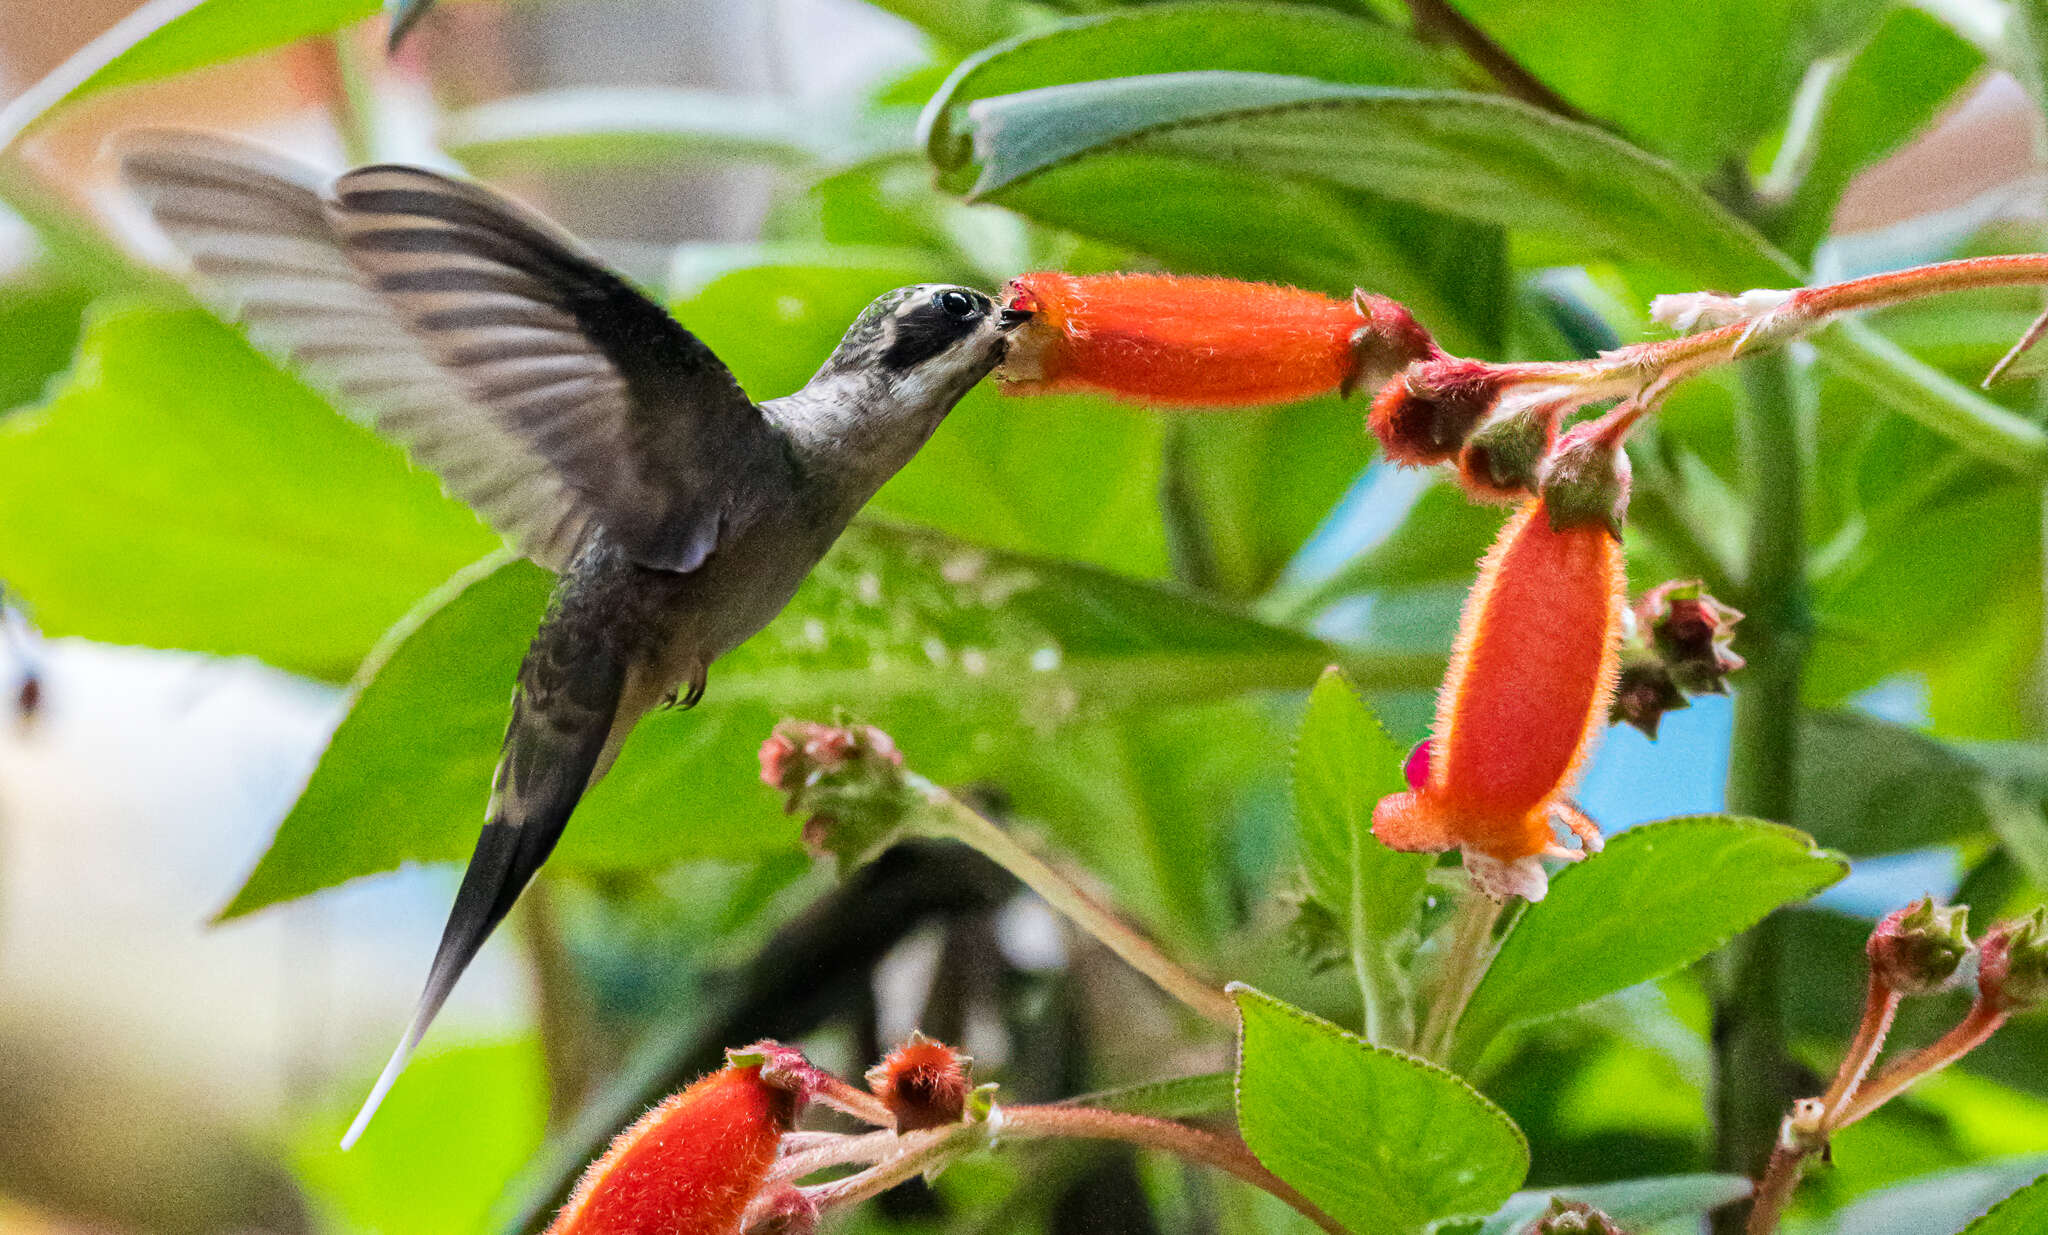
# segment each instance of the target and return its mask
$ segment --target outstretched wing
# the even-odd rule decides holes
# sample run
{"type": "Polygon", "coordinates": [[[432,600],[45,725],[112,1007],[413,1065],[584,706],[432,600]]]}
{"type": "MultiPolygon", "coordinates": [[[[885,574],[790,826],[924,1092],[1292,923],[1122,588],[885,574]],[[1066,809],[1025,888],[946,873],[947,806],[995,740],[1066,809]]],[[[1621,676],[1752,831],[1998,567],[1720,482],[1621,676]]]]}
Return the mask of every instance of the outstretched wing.
{"type": "Polygon", "coordinates": [[[124,139],[123,174],[203,278],[217,287],[260,345],[281,351],[345,399],[368,408],[375,422],[538,562],[560,571],[594,522],[642,565],[694,570],[729,531],[753,517],[745,494],[780,491],[775,484],[741,485],[738,478],[782,479],[792,466],[780,439],[713,354],[657,306],[585,255],[552,223],[486,190],[418,169],[382,166],[352,172],[322,191],[317,176],[245,143],[195,134],[147,132],[124,139]]]}

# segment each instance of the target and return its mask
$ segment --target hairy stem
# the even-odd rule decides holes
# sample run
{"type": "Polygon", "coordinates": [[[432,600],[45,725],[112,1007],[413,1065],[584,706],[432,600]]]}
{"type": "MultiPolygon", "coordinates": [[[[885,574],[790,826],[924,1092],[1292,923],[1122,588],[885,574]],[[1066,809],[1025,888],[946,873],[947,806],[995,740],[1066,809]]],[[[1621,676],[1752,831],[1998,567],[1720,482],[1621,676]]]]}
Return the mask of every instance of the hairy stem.
{"type": "Polygon", "coordinates": [[[1468,889],[1458,908],[1439,966],[1427,1016],[1418,1039],[1417,1054],[1438,1063],[1448,1060],[1459,1020],[1496,952],[1491,937],[1504,905],[1474,889],[1468,889]]]}
{"type": "Polygon", "coordinates": [[[1881,1051],[1900,1002],[1900,995],[1882,982],[1872,973],[1862,1018],[1835,1078],[1821,1100],[1824,1109],[1822,1132],[1831,1132],[1843,1126],[1843,1117],[1881,1051]]]}
{"type": "Polygon", "coordinates": [[[948,837],[966,843],[1003,867],[1060,913],[1170,995],[1210,1021],[1235,1030],[1238,1018],[1235,1003],[1218,988],[1195,977],[1095,898],[1022,845],[1007,832],[940,787],[912,773],[905,776],[927,808],[911,826],[924,835],[948,837]]]}
{"type": "Polygon", "coordinates": [[[1262,1165],[1242,1141],[1172,1121],[1112,1111],[1072,1106],[1026,1106],[1002,1108],[1003,1137],[1014,1139],[1077,1138],[1112,1140],[1171,1153],[1184,1159],[1220,1169],[1279,1198],[1332,1235],[1345,1235],[1346,1228],[1262,1165]]]}
{"type": "Polygon", "coordinates": [[[1953,1063],[1987,1040],[2007,1019],[2007,1012],[1991,1008],[1981,997],[1961,1022],[1935,1042],[1888,1068],[1863,1086],[1831,1126],[1838,1128],[1846,1127],[1863,1119],[1918,1080],[1953,1063]]]}
{"type": "MultiPolygon", "coordinates": [[[[1783,357],[1753,359],[1746,368],[1742,452],[1750,510],[1743,610],[1748,664],[1737,693],[1727,799],[1730,811],[1793,823],[1800,689],[1811,624],[1806,574],[1804,517],[1804,442],[1789,364],[1783,357]]],[[[1723,1170],[1755,1176],[1776,1135],[1780,1115],[1796,1095],[1788,1090],[1793,1073],[1779,1015],[1779,957],[1776,925],[1768,920],[1724,952],[1724,976],[1714,1015],[1716,1163],[1723,1170]]],[[[1741,1213],[1717,1215],[1716,1232],[1741,1230],[1741,1213]]]]}

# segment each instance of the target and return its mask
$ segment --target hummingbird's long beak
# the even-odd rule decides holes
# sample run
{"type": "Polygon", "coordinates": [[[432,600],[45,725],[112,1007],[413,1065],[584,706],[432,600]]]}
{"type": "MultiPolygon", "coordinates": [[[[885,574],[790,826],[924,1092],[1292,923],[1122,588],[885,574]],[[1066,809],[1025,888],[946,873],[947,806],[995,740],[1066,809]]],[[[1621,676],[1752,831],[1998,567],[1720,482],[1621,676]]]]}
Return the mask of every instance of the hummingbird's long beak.
{"type": "Polygon", "coordinates": [[[999,320],[999,329],[1006,332],[1013,330],[1018,326],[1030,320],[1034,315],[1033,310],[1011,307],[1007,307],[1001,310],[999,320]]]}

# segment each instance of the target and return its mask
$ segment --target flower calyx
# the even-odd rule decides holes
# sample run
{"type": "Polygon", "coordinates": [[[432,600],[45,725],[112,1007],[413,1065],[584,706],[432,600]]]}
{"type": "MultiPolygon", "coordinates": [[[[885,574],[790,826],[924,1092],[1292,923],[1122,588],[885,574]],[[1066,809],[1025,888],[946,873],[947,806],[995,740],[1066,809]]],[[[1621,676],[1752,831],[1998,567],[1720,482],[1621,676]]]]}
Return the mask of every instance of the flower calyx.
{"type": "Polygon", "coordinates": [[[761,780],[785,795],[785,813],[806,816],[805,840],[815,851],[836,856],[843,870],[866,859],[890,842],[915,797],[906,780],[903,757],[887,734],[869,725],[792,721],[779,724],[759,749],[761,780]]]}
{"type": "Polygon", "coordinates": [[[1554,1196],[1549,1207],[1531,1230],[1531,1235],[1629,1235],[1611,1217],[1587,1203],[1554,1196]]]}
{"type": "Polygon", "coordinates": [[[1645,593],[1632,609],[1624,626],[1619,682],[1610,718],[1613,723],[1630,723],[1654,740],[1663,714],[1689,706],[1692,695],[1727,693],[1727,677],[1744,666],[1744,660],[1732,650],[1733,627],[1744,615],[1709,595],[1699,580],[1667,582],[1645,593]]]}
{"type": "Polygon", "coordinates": [[[2023,1012],[2048,1002],[2048,909],[2037,909],[2027,917],[1997,924],[1987,933],[1979,949],[1978,985],[1980,1002],[1999,1013],[2023,1012]]]}
{"type": "Polygon", "coordinates": [[[1543,500],[1553,529],[1560,531],[1593,526],[1604,527],[1617,540],[1621,537],[1628,505],[1632,471],[1623,440],[1635,414],[1620,409],[1599,420],[1576,426],[1560,437],[1544,465],[1537,489],[1543,500]]]}
{"type": "Polygon", "coordinates": [[[1974,947],[1967,933],[1968,905],[1936,905],[1930,896],[1882,917],[1865,946],[1875,981],[1901,996],[1916,996],[1939,992],[1953,985],[1961,965],[1974,947]]]}
{"type": "Polygon", "coordinates": [[[976,1093],[968,1066],[972,1060],[947,1045],[916,1031],[911,1037],[865,1074],[870,1089],[892,1113],[896,1132],[903,1133],[958,1123],[970,1115],[970,1098],[976,1093]]]}

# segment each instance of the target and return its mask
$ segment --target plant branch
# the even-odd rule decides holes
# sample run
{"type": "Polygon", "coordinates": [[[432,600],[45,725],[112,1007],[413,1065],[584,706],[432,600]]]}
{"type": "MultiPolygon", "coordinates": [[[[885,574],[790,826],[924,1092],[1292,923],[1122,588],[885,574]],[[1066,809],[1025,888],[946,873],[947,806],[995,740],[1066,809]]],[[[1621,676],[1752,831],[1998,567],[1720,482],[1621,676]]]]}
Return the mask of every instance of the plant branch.
{"type": "Polygon", "coordinates": [[[1830,1127],[1836,1129],[1847,1127],[1861,1120],[1924,1076],[1948,1066],[1985,1042],[2008,1018],[2009,1013],[1981,998],[1974,1003],[1965,1018],[1935,1042],[1889,1067],[1868,1083],[1849,1102],[1839,1117],[1830,1121],[1830,1127]]]}
{"type": "Polygon", "coordinates": [[[1173,997],[1207,1019],[1235,1031],[1238,1018],[1235,1003],[1219,989],[1195,977],[1099,901],[1027,849],[1010,834],[931,781],[908,772],[904,778],[925,808],[909,822],[912,829],[922,835],[955,839],[974,848],[1011,873],[1055,909],[1173,997]]]}
{"type": "MultiPolygon", "coordinates": [[[[1800,690],[1811,627],[1805,552],[1805,447],[1791,374],[1785,357],[1756,358],[1746,367],[1741,449],[1750,509],[1744,598],[1747,668],[1738,691],[1726,802],[1731,811],[1793,823],[1800,690]]],[[[1793,1095],[1787,1093],[1788,1055],[1779,1017],[1778,936],[1769,919],[1729,949],[1714,1024],[1716,1159],[1719,1168],[1747,1175],[1758,1169],[1758,1151],[1774,1134],[1793,1095]]],[[[1725,1211],[1715,1219],[1718,1233],[1742,1229],[1741,1213],[1725,1211]]]]}
{"type": "Polygon", "coordinates": [[[1014,1139],[1077,1138],[1112,1140],[1171,1153],[1184,1159],[1220,1169],[1279,1198],[1332,1235],[1346,1235],[1346,1228],[1260,1163],[1242,1141],[1169,1120],[1091,1108],[1067,1106],[1024,1106],[1001,1108],[1002,1136],[1014,1139]]]}
{"type": "Polygon", "coordinates": [[[1496,82],[1504,94],[1561,117],[1592,125],[1599,124],[1545,84],[1491,37],[1446,0],[1406,0],[1417,29],[1442,36],[1457,47],[1496,82]]]}

